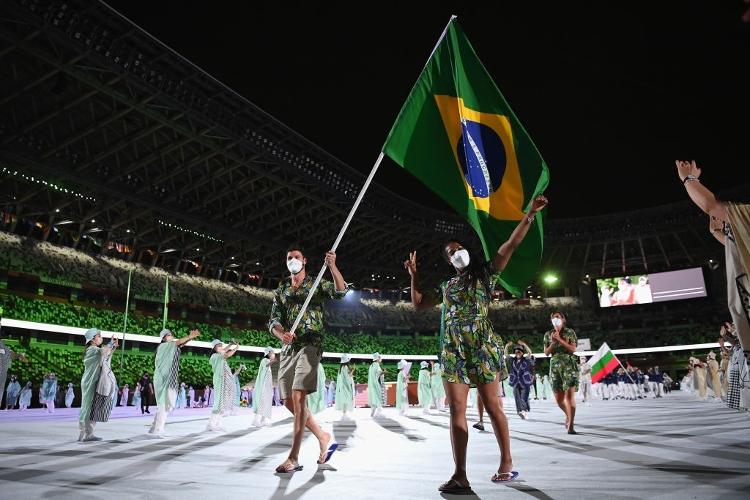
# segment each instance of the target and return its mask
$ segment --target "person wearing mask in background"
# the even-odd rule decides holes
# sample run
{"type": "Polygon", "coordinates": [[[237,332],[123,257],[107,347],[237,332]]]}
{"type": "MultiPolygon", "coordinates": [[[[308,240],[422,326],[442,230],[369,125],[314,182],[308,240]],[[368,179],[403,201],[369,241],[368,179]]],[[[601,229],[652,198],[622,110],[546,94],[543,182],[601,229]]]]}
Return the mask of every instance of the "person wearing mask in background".
{"type": "Polygon", "coordinates": [[[55,399],[57,395],[57,381],[55,373],[51,373],[45,377],[43,385],[41,391],[42,391],[43,403],[46,405],[48,413],[54,414],[55,410],[55,399]]]}
{"type": "Polygon", "coordinates": [[[397,365],[398,370],[396,390],[396,407],[400,416],[405,416],[409,406],[408,396],[409,372],[412,364],[402,359],[397,365]]]}
{"type": "Polygon", "coordinates": [[[565,316],[562,312],[556,311],[551,314],[552,329],[545,333],[543,341],[545,355],[551,355],[550,366],[550,382],[558,405],[565,415],[565,424],[568,434],[577,434],[574,427],[576,407],[575,395],[577,390],[579,373],[579,365],[577,357],[573,354],[577,346],[577,337],[575,331],[567,327],[565,316]]]}
{"type": "Polygon", "coordinates": [[[213,402],[214,398],[214,393],[213,389],[211,385],[206,385],[204,389],[204,390],[203,398],[204,406],[211,406],[213,402]]]}
{"type": "Polygon", "coordinates": [[[125,384],[122,390],[121,391],[121,395],[120,399],[119,406],[124,406],[122,407],[128,406],[129,396],[129,384],[125,384]]]}
{"type": "Polygon", "coordinates": [[[429,409],[432,401],[431,384],[431,374],[429,368],[429,363],[423,360],[420,364],[420,369],[418,379],[418,403],[422,410],[423,414],[430,414],[429,409]]]}
{"type": "Polygon", "coordinates": [[[19,406],[21,410],[24,410],[31,406],[32,389],[32,385],[31,381],[28,381],[25,387],[20,391],[19,406]]]}
{"type": "Polygon", "coordinates": [[[194,388],[191,384],[188,388],[187,395],[186,407],[189,408],[193,407],[195,404],[195,392],[194,388]]]}
{"type": "Polygon", "coordinates": [[[69,383],[66,391],[65,400],[65,405],[67,408],[71,408],[74,400],[75,395],[72,383],[69,383]]]}
{"type": "Polygon", "coordinates": [[[140,382],[137,382],[134,391],[133,397],[132,404],[135,408],[140,409],[141,407],[141,387],[140,382]]]}
{"type": "Polygon", "coordinates": [[[84,333],[86,344],[83,356],[84,368],[81,383],[81,407],[79,413],[79,436],[78,441],[98,441],[102,439],[94,435],[94,429],[97,422],[107,422],[111,414],[113,403],[113,397],[116,393],[116,380],[111,369],[111,359],[114,351],[120,343],[114,337],[107,346],[101,347],[103,341],[99,329],[91,328],[84,333]]]}
{"type": "Polygon", "coordinates": [[[371,409],[371,417],[373,418],[379,416],[382,411],[382,395],[383,389],[381,381],[383,370],[381,366],[382,358],[380,354],[376,352],[373,355],[373,361],[370,366],[368,372],[368,404],[371,409]]]}
{"type": "Polygon", "coordinates": [[[341,355],[339,371],[336,386],[336,409],[342,412],[341,421],[351,421],[349,413],[353,411],[354,401],[354,383],[352,374],[350,371],[350,356],[346,354],[341,355]]]}
{"type": "Polygon", "coordinates": [[[157,349],[155,363],[154,380],[156,391],[157,412],[148,433],[150,437],[163,439],[167,415],[175,408],[179,387],[179,360],[182,347],[192,340],[198,337],[200,333],[198,329],[191,330],[187,336],[180,339],[176,338],[170,329],[164,329],[160,332],[161,342],[157,349]]]}
{"type": "Polygon", "coordinates": [[[225,431],[221,425],[221,419],[223,415],[231,411],[233,407],[235,398],[234,395],[235,387],[233,373],[226,360],[236,353],[239,346],[233,343],[223,344],[219,339],[214,339],[211,344],[213,352],[209,360],[213,374],[213,385],[215,392],[213,396],[214,401],[206,430],[209,431],[225,431]]]}
{"type": "Polygon", "coordinates": [[[719,378],[719,365],[716,359],[716,354],[712,351],[710,351],[707,356],[706,367],[707,365],[708,379],[711,384],[711,389],[713,393],[713,397],[716,399],[721,399],[721,384],[719,378]]]}
{"type": "Polygon", "coordinates": [[[264,350],[264,356],[259,365],[255,385],[255,390],[252,399],[252,406],[255,416],[252,426],[259,427],[268,425],[270,422],[273,404],[272,370],[271,365],[276,361],[276,355],[273,347],[267,346],[264,350]]]}
{"type": "Polygon", "coordinates": [[[21,387],[15,375],[11,375],[10,381],[6,390],[6,404],[5,409],[7,410],[14,409],[18,401],[21,391],[21,387]]]}
{"type": "Polygon", "coordinates": [[[592,396],[591,373],[591,368],[586,357],[581,355],[580,360],[580,390],[584,404],[589,407],[592,396]]]}
{"type": "Polygon", "coordinates": [[[142,414],[146,413],[150,414],[149,407],[151,403],[151,399],[154,392],[154,387],[149,374],[144,372],[141,381],[140,379],[141,391],[141,410],[142,414]]]}
{"type": "Polygon", "coordinates": [[[24,354],[17,353],[5,345],[4,341],[0,338],[0,402],[2,399],[2,392],[6,388],[5,384],[8,371],[10,368],[13,361],[17,359],[23,362],[28,362],[28,360],[24,354]]]}
{"type": "Polygon", "coordinates": [[[512,342],[508,342],[504,348],[504,352],[506,359],[506,363],[509,369],[509,384],[513,392],[517,413],[522,419],[526,420],[530,412],[529,396],[531,385],[533,381],[533,368],[535,360],[531,350],[527,344],[523,341],[519,340],[513,351],[513,356],[510,356],[508,352],[512,342]]]}
{"type": "Polygon", "coordinates": [[[445,392],[442,375],[442,370],[440,362],[432,361],[431,380],[431,389],[433,401],[436,408],[440,412],[443,408],[443,402],[445,398],[445,392]]]}

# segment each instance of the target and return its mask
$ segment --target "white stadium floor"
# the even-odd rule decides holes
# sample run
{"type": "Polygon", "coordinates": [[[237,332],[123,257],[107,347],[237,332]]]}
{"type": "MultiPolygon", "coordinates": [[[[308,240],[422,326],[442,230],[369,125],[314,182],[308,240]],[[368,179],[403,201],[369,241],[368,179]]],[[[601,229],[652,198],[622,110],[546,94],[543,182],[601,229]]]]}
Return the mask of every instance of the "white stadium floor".
{"type": "MultiPolygon", "coordinates": [[[[418,408],[411,408],[411,417],[398,417],[394,408],[385,409],[385,418],[371,420],[368,409],[356,409],[354,422],[337,422],[338,413],[330,408],[318,417],[341,445],[328,464],[316,466],[318,444],[309,434],[302,445],[301,462],[305,469],[292,475],[274,474],[274,469],[284,458],[291,440],[291,416],[284,408],[274,408],[274,424],[260,429],[252,428],[249,409],[224,419],[225,434],[204,433],[208,411],[201,409],[179,410],[168,420],[166,440],[149,440],[145,435],[150,419],[131,408],[117,408],[110,422],[98,425],[97,433],[105,441],[93,443],[77,443],[77,410],[58,409],[53,416],[39,410],[0,412],[0,499],[185,499],[350,498],[405,499],[440,498],[437,487],[452,474],[447,412],[423,416],[418,408]]],[[[514,463],[521,476],[513,483],[493,484],[488,480],[498,465],[498,450],[489,424],[485,433],[470,429],[468,472],[476,498],[594,499],[673,498],[747,498],[750,494],[750,415],[730,411],[721,403],[696,401],[693,397],[674,392],[662,400],[596,402],[590,407],[579,406],[576,437],[564,433],[562,415],[553,402],[532,402],[532,420],[522,421],[514,414],[512,400],[506,400],[506,411],[509,415],[514,463]]],[[[476,410],[469,410],[470,426],[476,419],[476,410]]]]}

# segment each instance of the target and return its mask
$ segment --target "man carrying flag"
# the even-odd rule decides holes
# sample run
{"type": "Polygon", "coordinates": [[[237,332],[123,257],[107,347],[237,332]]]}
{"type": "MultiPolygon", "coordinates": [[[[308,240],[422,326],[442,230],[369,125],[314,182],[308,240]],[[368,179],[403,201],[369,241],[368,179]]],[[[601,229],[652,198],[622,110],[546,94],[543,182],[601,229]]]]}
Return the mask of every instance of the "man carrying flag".
{"type": "Polygon", "coordinates": [[[416,309],[426,309],[442,302],[444,327],[441,334],[443,374],[451,410],[451,440],[455,463],[454,475],[438,489],[446,493],[467,493],[471,491],[466,473],[466,454],[468,431],[465,413],[469,386],[476,386],[491,419],[500,450],[500,467],[490,480],[497,482],[512,480],[519,474],[512,469],[508,424],[497,397],[499,381],[507,377],[501,340],[494,332],[488,317],[488,306],[497,282],[519,297],[537,272],[542,250],[541,210],[548,204],[542,193],[548,182],[547,168],[537,150],[478,58],[463,32],[452,18],[402,109],[384,145],[383,152],[440,196],[472,225],[482,242],[483,255],[473,254],[461,241],[450,240],[441,247],[444,258],[455,269],[455,276],[443,283],[438,294],[420,288],[415,251],[404,264],[411,277],[411,300],[416,309]]]}

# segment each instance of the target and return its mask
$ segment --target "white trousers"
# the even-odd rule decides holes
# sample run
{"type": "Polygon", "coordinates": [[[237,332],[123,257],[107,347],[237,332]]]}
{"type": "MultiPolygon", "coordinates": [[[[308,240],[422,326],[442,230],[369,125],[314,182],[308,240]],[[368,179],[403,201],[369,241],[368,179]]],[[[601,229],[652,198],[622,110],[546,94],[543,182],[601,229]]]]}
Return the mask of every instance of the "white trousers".
{"type": "Polygon", "coordinates": [[[86,420],[84,423],[79,422],[79,441],[81,441],[90,438],[94,435],[94,430],[97,422],[90,420],[86,420]]]}
{"type": "Polygon", "coordinates": [[[212,431],[216,431],[221,430],[221,421],[222,417],[221,413],[211,413],[209,417],[209,421],[207,426],[207,430],[212,431]]]}
{"type": "Polygon", "coordinates": [[[580,391],[584,402],[589,402],[592,397],[592,386],[591,382],[587,381],[581,381],[580,384],[580,391]]]}
{"type": "Polygon", "coordinates": [[[55,405],[54,400],[49,400],[45,402],[49,413],[54,413],[55,407],[55,405]]]}
{"type": "Polygon", "coordinates": [[[149,433],[150,434],[160,435],[164,433],[166,423],[167,413],[166,409],[162,407],[158,407],[154,420],[150,428],[149,433]]]}

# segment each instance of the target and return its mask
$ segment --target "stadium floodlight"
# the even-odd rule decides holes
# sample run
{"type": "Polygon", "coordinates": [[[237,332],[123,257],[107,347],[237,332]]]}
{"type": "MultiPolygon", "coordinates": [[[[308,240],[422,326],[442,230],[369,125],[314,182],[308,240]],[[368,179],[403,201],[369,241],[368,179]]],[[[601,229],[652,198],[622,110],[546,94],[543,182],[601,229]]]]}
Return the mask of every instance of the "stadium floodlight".
{"type": "Polygon", "coordinates": [[[547,274],[543,279],[544,283],[548,285],[552,285],[556,283],[558,281],[558,277],[556,275],[552,274],[547,274]]]}
{"type": "Polygon", "coordinates": [[[56,222],[55,225],[63,225],[70,224],[74,222],[73,220],[64,220],[62,221],[56,222]]]}
{"type": "Polygon", "coordinates": [[[55,213],[59,213],[60,211],[59,207],[58,209],[57,207],[55,210],[55,213]]]}

